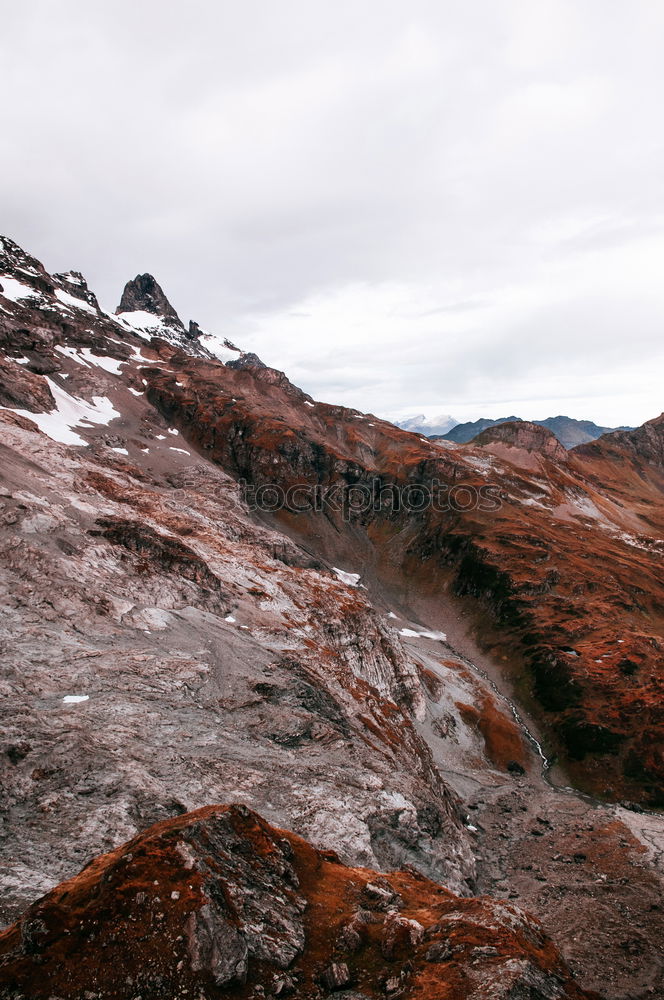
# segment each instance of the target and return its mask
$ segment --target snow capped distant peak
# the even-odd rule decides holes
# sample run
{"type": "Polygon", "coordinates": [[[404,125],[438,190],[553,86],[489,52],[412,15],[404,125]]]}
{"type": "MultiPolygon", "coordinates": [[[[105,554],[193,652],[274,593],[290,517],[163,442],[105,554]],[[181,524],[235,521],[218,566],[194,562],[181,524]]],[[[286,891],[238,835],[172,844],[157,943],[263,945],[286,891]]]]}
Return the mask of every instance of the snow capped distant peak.
{"type": "Polygon", "coordinates": [[[429,417],[422,413],[395,421],[396,425],[402,429],[427,436],[432,435],[441,435],[446,433],[459,423],[453,416],[446,414],[436,414],[429,417]]]}

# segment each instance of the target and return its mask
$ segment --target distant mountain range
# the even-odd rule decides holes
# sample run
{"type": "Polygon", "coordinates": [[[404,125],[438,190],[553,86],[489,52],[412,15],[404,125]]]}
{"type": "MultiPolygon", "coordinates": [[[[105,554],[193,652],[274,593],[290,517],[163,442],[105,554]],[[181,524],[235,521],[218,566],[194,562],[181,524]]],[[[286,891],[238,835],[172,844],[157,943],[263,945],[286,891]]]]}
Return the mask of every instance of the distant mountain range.
{"type": "MultiPolygon", "coordinates": [[[[411,417],[397,424],[400,428],[435,438],[461,443],[469,442],[486,429],[503,423],[519,421],[523,419],[512,415],[497,419],[481,418],[475,421],[456,424],[448,427],[445,431],[430,429],[435,424],[441,426],[445,419],[453,419],[440,416],[427,420],[422,416],[411,417]]],[[[617,430],[629,430],[633,428],[621,427],[616,428],[600,426],[589,420],[579,420],[562,415],[541,420],[534,420],[532,423],[548,428],[567,449],[593,441],[605,434],[617,430]]]]}

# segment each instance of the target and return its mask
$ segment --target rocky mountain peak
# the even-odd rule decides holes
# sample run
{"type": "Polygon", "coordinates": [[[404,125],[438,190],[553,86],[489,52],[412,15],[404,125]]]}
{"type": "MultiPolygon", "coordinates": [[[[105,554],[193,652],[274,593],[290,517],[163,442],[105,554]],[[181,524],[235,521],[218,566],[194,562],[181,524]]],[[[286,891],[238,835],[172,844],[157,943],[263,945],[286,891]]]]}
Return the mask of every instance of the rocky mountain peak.
{"type": "Polygon", "coordinates": [[[25,286],[26,294],[52,294],[54,290],[53,281],[44,268],[40,261],[25,251],[9,237],[0,235],[0,284],[6,293],[8,283],[1,280],[7,277],[25,286]]]}
{"type": "Polygon", "coordinates": [[[160,317],[171,324],[183,328],[182,322],[160,286],[152,274],[144,273],[126,283],[116,314],[131,312],[145,312],[160,317]]]}
{"type": "Polygon", "coordinates": [[[62,273],[54,273],[52,277],[55,283],[67,294],[91,306],[99,312],[99,304],[95,294],[89,288],[86,280],[80,271],[70,270],[62,273]]]}
{"type": "Polygon", "coordinates": [[[531,452],[535,452],[554,461],[566,461],[567,453],[565,448],[551,431],[541,425],[519,420],[500,424],[486,429],[474,439],[477,444],[484,446],[492,444],[502,444],[531,452]]]}
{"type": "Polygon", "coordinates": [[[574,453],[580,457],[593,457],[608,455],[620,461],[626,458],[634,462],[640,462],[660,469],[664,469],[664,413],[657,417],[632,430],[626,431],[617,431],[606,435],[594,442],[575,448],[574,453]]]}

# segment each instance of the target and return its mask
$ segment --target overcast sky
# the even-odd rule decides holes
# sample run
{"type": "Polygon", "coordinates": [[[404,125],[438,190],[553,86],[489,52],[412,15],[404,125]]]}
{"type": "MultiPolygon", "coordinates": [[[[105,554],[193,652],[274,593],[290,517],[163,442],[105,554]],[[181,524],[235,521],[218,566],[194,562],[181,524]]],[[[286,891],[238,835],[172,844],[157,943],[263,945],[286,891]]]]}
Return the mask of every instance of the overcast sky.
{"type": "Polygon", "coordinates": [[[0,0],[2,92],[0,104],[1,230],[43,260],[48,270],[80,269],[107,308],[116,308],[124,282],[138,272],[153,272],[181,314],[259,354],[316,397],[388,416],[446,412],[460,419],[514,414],[537,418],[563,413],[605,424],[638,423],[664,411],[664,4],[656,0],[455,0],[188,0],[107,0],[0,0]]]}

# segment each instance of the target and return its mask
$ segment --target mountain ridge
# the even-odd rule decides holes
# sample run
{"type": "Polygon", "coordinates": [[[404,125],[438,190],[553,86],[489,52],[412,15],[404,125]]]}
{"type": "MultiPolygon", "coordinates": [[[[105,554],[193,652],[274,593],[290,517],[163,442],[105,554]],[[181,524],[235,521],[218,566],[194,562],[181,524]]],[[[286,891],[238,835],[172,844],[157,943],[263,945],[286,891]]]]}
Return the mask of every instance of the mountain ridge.
{"type": "MultiPolygon", "coordinates": [[[[280,373],[212,333],[199,345],[161,325],[154,332],[107,315],[80,296],[62,299],[60,280],[15,253],[1,257],[0,332],[0,567],[5,787],[2,915],[10,921],[89,858],[117,848],[149,827],[216,802],[238,802],[276,829],[292,830],[319,851],[335,850],[343,864],[381,872],[412,869],[470,901],[485,893],[534,911],[577,975],[580,988],[614,998],[658,987],[661,879],[649,853],[661,834],[656,814],[624,807],[625,799],[652,808],[661,782],[661,587],[661,417],[628,434],[562,453],[550,433],[518,423],[469,446],[427,441],[369,414],[315,401],[280,373]],[[417,502],[416,488],[430,491],[426,508],[417,502]],[[549,765],[557,751],[566,770],[549,765]],[[575,794],[570,780],[596,798],[575,794]]],[[[507,989],[497,958],[521,962],[518,940],[494,956],[459,952],[452,967],[472,979],[475,959],[497,959],[488,990],[507,989]]],[[[223,930],[212,921],[209,940],[226,956],[223,930]]],[[[181,870],[163,874],[165,893],[177,892],[181,870]]],[[[332,942],[339,929],[328,911],[320,928],[332,942]]],[[[28,918],[24,939],[40,943],[38,923],[28,918]]],[[[358,952],[369,974],[373,952],[358,952]]],[[[336,972],[316,989],[334,990],[336,972]]],[[[493,904],[471,903],[487,914],[493,904]]]]}
{"type": "MultiPolygon", "coordinates": [[[[542,426],[552,431],[561,443],[568,449],[590,442],[607,433],[612,433],[617,430],[630,430],[634,428],[622,427],[613,428],[600,426],[589,420],[580,420],[562,415],[538,420],[532,420],[528,422],[542,426]]],[[[514,416],[495,419],[487,418],[481,418],[475,421],[458,424],[446,432],[438,436],[443,440],[453,441],[457,443],[468,443],[473,440],[486,429],[505,423],[511,423],[525,419],[514,416]]]]}

